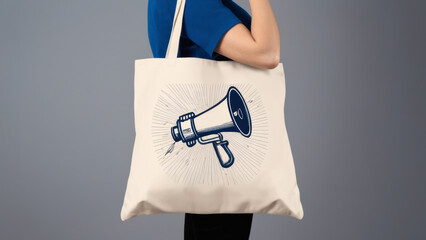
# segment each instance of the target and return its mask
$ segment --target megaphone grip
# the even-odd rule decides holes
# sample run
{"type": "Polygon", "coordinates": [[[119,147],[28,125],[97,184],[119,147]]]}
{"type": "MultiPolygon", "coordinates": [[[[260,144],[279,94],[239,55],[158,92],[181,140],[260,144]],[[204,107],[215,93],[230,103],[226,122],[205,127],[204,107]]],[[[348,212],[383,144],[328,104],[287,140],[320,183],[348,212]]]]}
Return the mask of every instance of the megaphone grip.
{"type": "Polygon", "coordinates": [[[220,163],[223,168],[228,168],[233,165],[234,161],[234,157],[232,153],[228,147],[229,142],[225,140],[226,141],[219,141],[213,142],[213,146],[220,163]],[[222,154],[223,150],[228,157],[228,160],[225,162],[223,161],[222,154]],[[221,150],[218,146],[219,144],[222,148],[221,150]]]}

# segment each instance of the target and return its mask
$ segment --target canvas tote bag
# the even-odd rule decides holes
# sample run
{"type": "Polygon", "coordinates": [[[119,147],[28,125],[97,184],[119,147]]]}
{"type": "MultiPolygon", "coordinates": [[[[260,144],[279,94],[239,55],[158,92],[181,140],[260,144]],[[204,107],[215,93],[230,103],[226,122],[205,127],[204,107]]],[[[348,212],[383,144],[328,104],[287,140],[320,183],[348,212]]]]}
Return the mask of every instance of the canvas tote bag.
{"type": "Polygon", "coordinates": [[[164,213],[198,213],[202,214],[225,213],[261,213],[283,215],[287,215],[300,219],[304,216],[300,200],[293,159],[284,120],[285,87],[284,70],[281,62],[275,69],[260,69],[233,61],[218,61],[191,57],[177,58],[185,4],[185,0],[178,0],[166,58],[135,59],[134,99],[135,129],[136,134],[127,186],[121,211],[121,217],[123,221],[137,216],[164,213]]]}

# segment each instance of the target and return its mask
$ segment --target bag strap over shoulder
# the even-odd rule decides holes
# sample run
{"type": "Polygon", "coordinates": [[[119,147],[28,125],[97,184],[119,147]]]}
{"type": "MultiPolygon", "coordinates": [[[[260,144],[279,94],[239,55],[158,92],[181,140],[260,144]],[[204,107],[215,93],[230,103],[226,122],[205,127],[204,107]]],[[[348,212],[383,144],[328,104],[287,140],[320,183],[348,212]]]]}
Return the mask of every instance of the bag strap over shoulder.
{"type": "Polygon", "coordinates": [[[184,0],[177,0],[176,6],[173,23],[172,29],[170,37],[166,54],[166,58],[177,58],[178,56],[179,43],[181,34],[184,11],[186,1],[184,0]]]}

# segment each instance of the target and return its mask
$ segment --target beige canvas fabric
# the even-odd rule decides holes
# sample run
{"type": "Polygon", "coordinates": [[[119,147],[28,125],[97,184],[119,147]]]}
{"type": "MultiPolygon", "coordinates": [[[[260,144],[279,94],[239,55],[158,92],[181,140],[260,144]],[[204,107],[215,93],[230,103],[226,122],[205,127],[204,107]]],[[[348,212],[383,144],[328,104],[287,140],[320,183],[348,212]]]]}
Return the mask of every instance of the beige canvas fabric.
{"type": "Polygon", "coordinates": [[[139,59],[135,61],[134,106],[136,134],[129,176],[120,218],[124,221],[137,216],[162,213],[260,213],[286,215],[301,219],[303,213],[292,154],[284,120],[285,84],[283,64],[279,64],[276,68],[268,70],[256,68],[233,61],[218,61],[189,57],[177,58],[185,0],[178,0],[166,58],[139,59]]]}

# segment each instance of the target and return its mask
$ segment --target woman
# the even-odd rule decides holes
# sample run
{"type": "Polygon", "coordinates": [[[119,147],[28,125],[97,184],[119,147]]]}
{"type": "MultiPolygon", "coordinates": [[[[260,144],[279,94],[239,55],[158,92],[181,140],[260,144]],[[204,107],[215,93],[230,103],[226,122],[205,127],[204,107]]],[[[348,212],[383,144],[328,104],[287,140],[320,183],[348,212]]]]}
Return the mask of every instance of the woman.
{"type": "MultiPolygon", "coordinates": [[[[280,42],[278,26],[272,9],[269,0],[249,0],[252,16],[231,0],[186,0],[178,57],[195,57],[221,61],[235,61],[255,67],[269,69],[275,68],[280,63],[280,42]]],[[[193,214],[185,213],[184,240],[202,240],[217,239],[224,240],[231,239],[236,240],[249,238],[253,214],[193,214]]],[[[154,58],[165,58],[177,0],[149,0],[148,7],[148,31],[150,44],[154,58]]]]}

